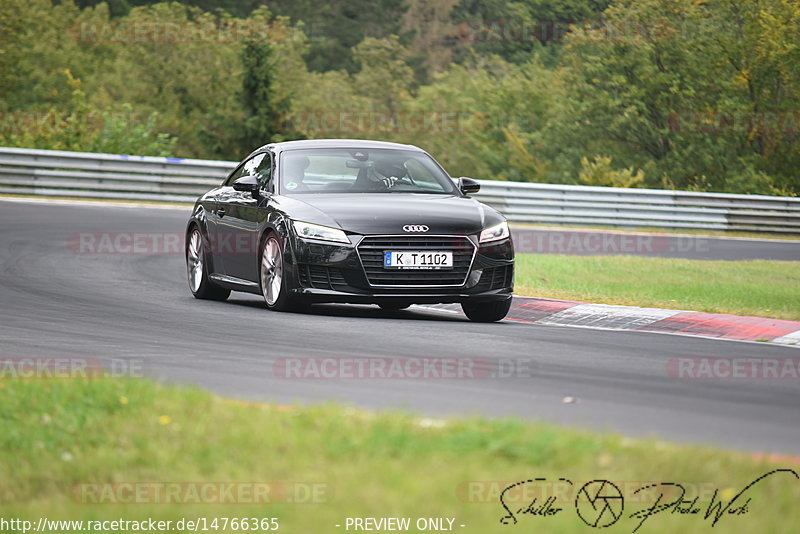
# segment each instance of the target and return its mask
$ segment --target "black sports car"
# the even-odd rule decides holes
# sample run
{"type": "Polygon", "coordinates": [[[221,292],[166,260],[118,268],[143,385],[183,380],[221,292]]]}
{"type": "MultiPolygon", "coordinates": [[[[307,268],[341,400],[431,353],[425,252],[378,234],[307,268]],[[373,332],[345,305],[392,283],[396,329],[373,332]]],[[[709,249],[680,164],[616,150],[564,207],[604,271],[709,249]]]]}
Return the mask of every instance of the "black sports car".
{"type": "Polygon", "coordinates": [[[507,223],[501,213],[466,196],[479,190],[479,183],[468,178],[452,179],[431,156],[415,146],[359,140],[310,140],[268,144],[251,153],[219,186],[198,198],[186,230],[186,259],[190,288],[196,298],[223,300],[234,290],[262,294],[270,310],[296,309],[317,302],[374,303],[388,310],[399,310],[415,303],[460,303],[466,315],[474,321],[498,321],[507,315],[513,290],[514,253],[507,223]]]}

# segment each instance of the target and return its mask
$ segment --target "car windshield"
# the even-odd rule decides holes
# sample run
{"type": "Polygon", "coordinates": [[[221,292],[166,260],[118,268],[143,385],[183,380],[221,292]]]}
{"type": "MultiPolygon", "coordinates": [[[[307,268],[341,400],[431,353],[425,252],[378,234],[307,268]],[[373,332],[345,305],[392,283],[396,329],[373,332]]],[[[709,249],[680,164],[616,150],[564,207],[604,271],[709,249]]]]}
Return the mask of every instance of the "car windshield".
{"type": "Polygon", "coordinates": [[[422,152],[396,149],[308,149],[285,151],[281,157],[280,174],[282,192],[287,195],[317,193],[409,193],[454,194],[456,189],[452,181],[431,157],[422,152]]]}

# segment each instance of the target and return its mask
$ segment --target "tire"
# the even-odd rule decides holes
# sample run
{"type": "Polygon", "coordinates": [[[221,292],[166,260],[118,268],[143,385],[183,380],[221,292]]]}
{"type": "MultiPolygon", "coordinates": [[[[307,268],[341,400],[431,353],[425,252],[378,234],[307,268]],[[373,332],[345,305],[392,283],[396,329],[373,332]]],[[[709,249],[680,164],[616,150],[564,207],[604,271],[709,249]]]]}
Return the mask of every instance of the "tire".
{"type": "Polygon", "coordinates": [[[206,260],[205,248],[202,235],[198,227],[194,226],[191,231],[187,240],[186,249],[187,275],[190,288],[194,297],[198,299],[224,301],[229,297],[231,290],[214,285],[208,277],[208,264],[206,260]]]}
{"type": "Polygon", "coordinates": [[[400,303],[384,302],[378,304],[382,310],[391,312],[403,310],[408,308],[412,304],[408,303],[400,303]]]}
{"type": "Polygon", "coordinates": [[[506,317],[510,309],[512,298],[502,301],[488,301],[472,303],[468,302],[464,302],[461,304],[463,312],[471,321],[478,322],[494,322],[499,321],[506,317]]]}
{"type": "Polygon", "coordinates": [[[276,311],[301,311],[307,308],[306,304],[290,295],[287,285],[287,279],[285,275],[285,265],[283,257],[284,242],[276,232],[270,232],[264,241],[261,251],[261,258],[259,266],[261,292],[268,309],[276,311]]]}

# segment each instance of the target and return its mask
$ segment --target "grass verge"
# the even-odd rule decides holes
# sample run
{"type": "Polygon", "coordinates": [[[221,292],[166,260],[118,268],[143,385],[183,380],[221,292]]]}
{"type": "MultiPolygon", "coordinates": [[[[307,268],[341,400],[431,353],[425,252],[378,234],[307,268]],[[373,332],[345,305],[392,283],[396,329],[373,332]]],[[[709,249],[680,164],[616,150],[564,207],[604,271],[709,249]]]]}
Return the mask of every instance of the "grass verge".
{"type": "MultiPolygon", "coordinates": [[[[562,511],[550,517],[520,517],[517,530],[498,522],[504,514],[497,499],[498,492],[511,482],[538,477],[571,479],[577,487],[596,478],[615,481],[626,496],[625,515],[605,532],[631,532],[638,522],[628,516],[655,503],[655,493],[632,497],[633,489],[650,481],[686,483],[689,495],[699,494],[698,506],[705,510],[715,487],[728,500],[755,478],[777,467],[793,467],[747,454],[585,432],[513,420],[474,419],[431,421],[400,413],[372,414],[335,406],[320,406],[292,409],[225,400],[198,389],[161,386],[146,380],[0,381],[0,515],[4,518],[85,520],[124,519],[128,520],[233,517],[277,517],[283,532],[343,532],[346,517],[453,517],[456,531],[485,533],[510,531],[591,532],[574,511],[574,489],[542,484],[508,496],[512,509],[526,506],[532,495],[544,501],[541,489],[559,494],[562,511]],[[202,483],[272,483],[289,481],[316,488],[291,502],[220,504],[192,501],[185,492],[188,485],[202,483]],[[180,503],[153,503],[152,491],[127,503],[87,503],[82,484],[113,484],[113,495],[132,496],[119,490],[124,483],[159,483],[181,484],[180,503]]],[[[794,532],[799,519],[800,481],[781,472],[748,491],[748,514],[721,518],[719,525],[726,532],[794,532]]],[[[653,533],[711,531],[710,522],[701,516],[664,513],[650,519],[639,532],[653,533]]]]}
{"type": "Polygon", "coordinates": [[[797,262],[767,261],[713,261],[625,256],[582,256],[518,254],[516,268],[516,293],[522,295],[621,305],[625,305],[759,316],[800,321],[800,269],[797,262]]]}

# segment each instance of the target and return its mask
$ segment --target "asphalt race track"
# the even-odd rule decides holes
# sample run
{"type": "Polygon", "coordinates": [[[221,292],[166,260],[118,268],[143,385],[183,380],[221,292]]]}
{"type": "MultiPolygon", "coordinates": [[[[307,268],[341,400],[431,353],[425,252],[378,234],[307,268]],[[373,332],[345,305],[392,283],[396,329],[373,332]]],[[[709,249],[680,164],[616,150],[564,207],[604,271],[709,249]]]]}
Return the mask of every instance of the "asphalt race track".
{"type": "Polygon", "coordinates": [[[665,335],[504,323],[476,325],[457,315],[414,309],[389,315],[374,306],[318,306],[308,314],[268,312],[258,297],[234,293],[226,303],[195,301],[187,287],[182,249],[171,253],[85,254],[67,245],[79,232],[183,233],[188,209],[129,208],[0,201],[0,340],[3,357],[140,358],[146,374],[172,382],[197,384],[229,397],[287,403],[335,400],[369,408],[401,408],[432,416],[443,414],[477,414],[541,418],[569,425],[621,431],[632,436],[655,436],[678,441],[704,443],[745,450],[800,454],[800,380],[681,380],[669,377],[666,370],[669,359],[688,356],[747,357],[799,357],[797,348],[665,335]],[[273,374],[275,360],[288,357],[397,357],[522,358],[530,361],[531,377],[460,380],[303,380],[282,378],[273,374]],[[563,403],[565,397],[577,398],[579,402],[563,403]]]}

